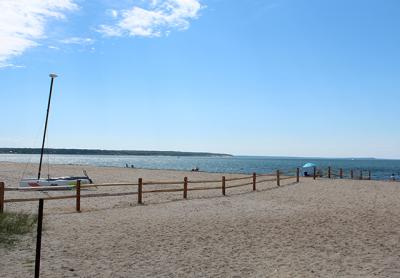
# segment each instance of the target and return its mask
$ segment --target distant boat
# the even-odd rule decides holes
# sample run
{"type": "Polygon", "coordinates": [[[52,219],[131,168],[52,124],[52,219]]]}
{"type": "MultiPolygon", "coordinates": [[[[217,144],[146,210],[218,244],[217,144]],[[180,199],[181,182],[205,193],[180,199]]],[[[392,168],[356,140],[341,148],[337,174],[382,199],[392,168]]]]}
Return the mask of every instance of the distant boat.
{"type": "Polygon", "coordinates": [[[83,170],[84,176],[73,176],[46,178],[41,178],[41,173],[45,142],[49,114],[51,99],[54,80],[57,76],[57,75],[53,73],[49,75],[51,79],[50,91],[48,101],[46,117],[43,137],[42,142],[38,174],[37,178],[32,178],[22,179],[20,182],[20,187],[24,188],[35,187],[50,187],[48,186],[55,187],[71,187],[76,186],[78,180],[80,180],[82,184],[87,184],[92,183],[92,181],[87,174],[85,170],[84,172],[83,170]]]}

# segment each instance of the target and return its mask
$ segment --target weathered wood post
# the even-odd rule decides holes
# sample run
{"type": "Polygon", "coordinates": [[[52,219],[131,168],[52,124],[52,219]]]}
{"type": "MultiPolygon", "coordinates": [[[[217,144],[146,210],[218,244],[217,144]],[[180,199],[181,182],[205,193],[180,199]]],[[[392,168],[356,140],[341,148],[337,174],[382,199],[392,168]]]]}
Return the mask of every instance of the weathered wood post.
{"type": "Polygon", "coordinates": [[[351,169],[350,174],[351,179],[355,178],[354,177],[354,173],[353,169],[351,169]]]}
{"type": "Polygon", "coordinates": [[[186,199],[187,199],[187,195],[188,183],[188,178],[186,177],[184,177],[184,185],[183,198],[186,199]]]}
{"type": "Polygon", "coordinates": [[[226,180],[225,176],[222,176],[222,193],[224,197],[226,194],[226,190],[225,192],[226,186],[225,188],[226,184],[226,180]]]}
{"type": "Polygon", "coordinates": [[[4,199],[5,193],[4,195],[5,187],[4,182],[0,182],[0,213],[3,213],[4,209],[4,199]]]}
{"type": "Polygon", "coordinates": [[[316,168],[314,165],[313,170],[313,178],[315,181],[316,177],[316,168]]]}
{"type": "Polygon", "coordinates": [[[278,170],[276,171],[277,181],[277,186],[280,186],[280,171],[278,170]]]}
{"type": "Polygon", "coordinates": [[[296,182],[299,183],[300,177],[300,169],[298,168],[296,168],[296,182]]]}
{"type": "Polygon", "coordinates": [[[340,173],[339,174],[341,180],[343,177],[343,170],[344,169],[340,168],[340,173]]]}
{"type": "Polygon", "coordinates": [[[41,247],[42,230],[43,216],[43,199],[39,199],[38,215],[37,226],[37,234],[36,247],[35,266],[35,273],[34,277],[37,278],[39,278],[40,272],[40,267],[41,247]]]}
{"type": "Polygon", "coordinates": [[[142,192],[143,182],[142,178],[139,178],[138,181],[138,204],[142,204],[142,192]]]}
{"type": "Polygon", "coordinates": [[[78,212],[82,211],[80,209],[80,205],[81,189],[81,181],[79,180],[77,180],[76,187],[76,211],[78,212]]]}
{"type": "Polygon", "coordinates": [[[331,179],[331,168],[329,165],[328,170],[328,178],[331,179]]]}
{"type": "Polygon", "coordinates": [[[369,170],[368,173],[368,180],[371,180],[371,170],[369,170]]]}
{"type": "Polygon", "coordinates": [[[256,174],[254,171],[253,176],[253,191],[256,191],[256,174]]]}

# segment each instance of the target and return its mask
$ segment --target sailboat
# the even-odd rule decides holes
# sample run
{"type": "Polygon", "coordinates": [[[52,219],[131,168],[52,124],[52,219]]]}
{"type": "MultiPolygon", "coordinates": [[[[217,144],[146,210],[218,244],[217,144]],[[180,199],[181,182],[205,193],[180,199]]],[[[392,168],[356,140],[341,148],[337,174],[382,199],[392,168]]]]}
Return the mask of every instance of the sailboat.
{"type": "Polygon", "coordinates": [[[42,142],[40,158],[39,166],[37,178],[33,178],[23,179],[20,182],[20,187],[25,188],[34,187],[38,188],[39,187],[65,187],[67,188],[76,186],[78,180],[80,180],[81,184],[87,184],[92,183],[92,181],[87,174],[85,170],[84,172],[83,170],[84,176],[74,176],[56,177],[50,178],[50,176],[47,178],[42,178],[41,175],[42,165],[45,145],[45,141],[47,130],[48,120],[50,107],[54,80],[58,75],[52,72],[49,76],[51,79],[50,89],[48,101],[46,117],[43,137],[42,142]]]}

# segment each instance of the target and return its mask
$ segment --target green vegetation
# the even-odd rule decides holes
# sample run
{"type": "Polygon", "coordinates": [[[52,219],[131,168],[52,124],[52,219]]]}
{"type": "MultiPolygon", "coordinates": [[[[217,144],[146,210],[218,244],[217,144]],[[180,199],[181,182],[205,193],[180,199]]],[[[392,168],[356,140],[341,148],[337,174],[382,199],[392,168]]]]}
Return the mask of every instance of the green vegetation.
{"type": "MultiPolygon", "coordinates": [[[[168,151],[149,151],[127,150],[107,150],[85,149],[60,149],[46,148],[44,153],[51,154],[58,154],[81,155],[126,155],[149,156],[191,156],[212,157],[216,157],[233,156],[229,154],[214,153],[200,152],[190,152],[168,151]]],[[[40,154],[41,148],[0,148],[0,153],[5,154],[40,154]]]]}
{"type": "Polygon", "coordinates": [[[29,233],[33,230],[37,221],[37,216],[32,214],[20,213],[5,212],[0,214],[0,246],[8,246],[13,244],[17,241],[19,236],[29,233]]]}

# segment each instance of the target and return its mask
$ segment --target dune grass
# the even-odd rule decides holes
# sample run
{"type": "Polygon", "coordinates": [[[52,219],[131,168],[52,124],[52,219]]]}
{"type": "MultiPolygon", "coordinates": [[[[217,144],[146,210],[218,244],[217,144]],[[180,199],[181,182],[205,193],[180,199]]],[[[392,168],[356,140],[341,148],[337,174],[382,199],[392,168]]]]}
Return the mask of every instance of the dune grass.
{"type": "Polygon", "coordinates": [[[0,246],[8,246],[12,245],[17,242],[20,236],[31,232],[34,228],[37,221],[37,215],[29,214],[25,213],[3,212],[5,213],[0,213],[0,246]]]}

